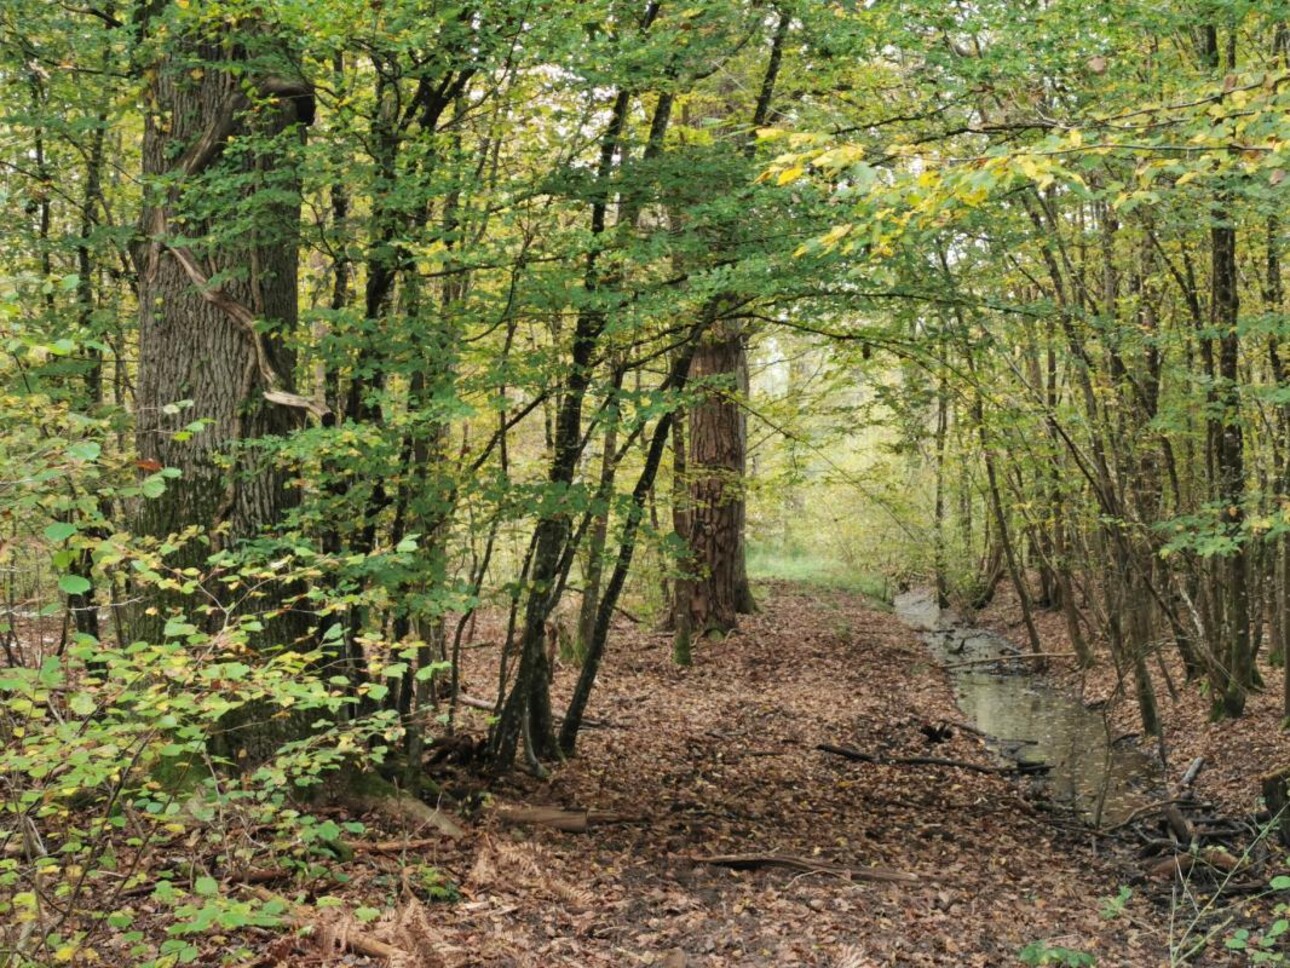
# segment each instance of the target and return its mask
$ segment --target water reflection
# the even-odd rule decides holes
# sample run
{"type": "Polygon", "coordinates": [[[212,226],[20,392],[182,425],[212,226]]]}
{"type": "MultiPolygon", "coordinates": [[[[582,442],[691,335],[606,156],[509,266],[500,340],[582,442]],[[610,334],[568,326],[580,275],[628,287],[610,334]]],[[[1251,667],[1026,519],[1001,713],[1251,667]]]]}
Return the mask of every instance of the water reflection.
{"type": "Polygon", "coordinates": [[[1101,825],[1113,825],[1150,800],[1148,790],[1158,782],[1159,771],[1153,760],[1136,748],[1110,742],[1103,717],[1027,670],[1022,663],[1006,661],[1021,652],[1015,644],[987,630],[956,625],[954,615],[942,612],[927,591],[913,591],[895,598],[896,614],[922,635],[938,660],[948,666],[959,707],[972,724],[991,737],[991,746],[1001,754],[1023,762],[1041,762],[1052,766],[1047,780],[1053,799],[1074,806],[1088,821],[1101,825]],[[992,659],[1002,661],[964,667],[962,663],[992,659]]]}

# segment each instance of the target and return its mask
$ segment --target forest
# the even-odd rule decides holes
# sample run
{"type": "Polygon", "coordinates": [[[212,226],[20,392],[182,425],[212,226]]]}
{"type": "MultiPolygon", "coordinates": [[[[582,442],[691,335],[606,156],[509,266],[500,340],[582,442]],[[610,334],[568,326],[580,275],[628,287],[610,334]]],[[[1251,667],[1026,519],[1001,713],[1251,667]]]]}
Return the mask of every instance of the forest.
{"type": "Polygon", "coordinates": [[[2,0],[0,41],[0,968],[59,965],[730,966],[1290,965],[1290,181],[1290,0],[2,0]]]}

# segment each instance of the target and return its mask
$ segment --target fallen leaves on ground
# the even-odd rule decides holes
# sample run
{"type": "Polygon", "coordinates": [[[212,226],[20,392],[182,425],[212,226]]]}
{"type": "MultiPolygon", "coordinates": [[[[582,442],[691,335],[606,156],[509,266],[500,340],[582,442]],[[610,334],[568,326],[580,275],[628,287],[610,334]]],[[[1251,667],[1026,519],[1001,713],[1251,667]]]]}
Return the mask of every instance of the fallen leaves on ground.
{"type": "MultiPolygon", "coordinates": [[[[618,628],[588,713],[609,727],[584,731],[576,758],[554,769],[548,782],[517,775],[496,792],[508,803],[595,810],[629,819],[570,834],[542,824],[513,825],[486,811],[470,847],[474,858],[462,882],[463,903],[427,907],[428,929],[460,954],[426,959],[425,965],[722,966],[1013,965],[1021,948],[1034,941],[1095,953],[1101,965],[1167,965],[1167,929],[1130,915],[1105,920],[1098,911],[1132,870],[1127,856],[1105,852],[1099,840],[1055,827],[1027,801],[1028,782],[943,767],[854,763],[814,750],[818,743],[837,743],[894,758],[928,753],[928,725],[958,720],[950,689],[915,635],[892,616],[850,595],[776,584],[763,588],[760,613],[744,618],[740,632],[699,648],[692,668],[671,665],[669,637],[626,624],[618,628]],[[817,862],[820,871],[764,866],[749,871],[694,862],[696,857],[739,854],[781,855],[817,862]],[[876,867],[918,875],[917,884],[877,883],[847,877],[847,868],[876,867]]],[[[936,748],[936,756],[992,765],[980,737],[954,729],[936,748]]],[[[483,683],[493,674],[481,649],[467,678],[483,683]]],[[[557,676],[557,698],[572,688],[572,669],[557,676]]]]}

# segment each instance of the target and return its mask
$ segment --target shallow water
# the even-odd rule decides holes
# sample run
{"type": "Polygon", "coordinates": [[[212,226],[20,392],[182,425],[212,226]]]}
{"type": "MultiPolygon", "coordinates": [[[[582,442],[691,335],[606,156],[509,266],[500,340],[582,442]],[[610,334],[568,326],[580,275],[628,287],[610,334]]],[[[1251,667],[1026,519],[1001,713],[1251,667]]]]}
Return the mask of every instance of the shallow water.
{"type": "Polygon", "coordinates": [[[1156,762],[1130,743],[1112,743],[1103,716],[1027,669],[1031,664],[1007,660],[1023,652],[1016,644],[988,630],[961,625],[952,613],[939,610],[931,593],[919,589],[895,598],[896,615],[922,635],[938,662],[950,667],[948,673],[954,686],[959,707],[972,725],[989,735],[991,747],[1001,755],[1019,762],[1042,762],[1052,767],[1046,778],[1052,799],[1068,804],[1096,826],[1114,825],[1151,800],[1150,789],[1158,784],[1160,774],[1156,762]],[[955,668],[955,664],[987,659],[1000,659],[994,663],[955,668]]]}

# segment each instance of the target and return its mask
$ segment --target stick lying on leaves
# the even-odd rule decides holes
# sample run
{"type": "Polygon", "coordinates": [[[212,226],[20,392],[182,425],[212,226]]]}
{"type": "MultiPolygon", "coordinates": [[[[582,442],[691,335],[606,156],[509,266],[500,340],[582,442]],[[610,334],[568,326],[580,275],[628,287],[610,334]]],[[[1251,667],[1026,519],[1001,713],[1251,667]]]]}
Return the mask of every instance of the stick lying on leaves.
{"type": "Polygon", "coordinates": [[[1052,768],[1047,764],[1039,763],[1019,763],[1007,766],[984,766],[968,762],[934,757],[885,757],[831,744],[818,744],[816,749],[846,758],[850,760],[886,765],[919,765],[942,766],[987,774],[1006,775],[1044,773],[1052,768]]]}
{"type": "Polygon", "coordinates": [[[985,657],[945,664],[940,667],[946,670],[953,670],[981,665],[1031,660],[1044,660],[1052,658],[1070,658],[1077,657],[1077,653],[1069,652],[1045,653],[1020,653],[989,657],[985,657]]]}
{"type": "Polygon", "coordinates": [[[590,826],[599,824],[639,822],[642,818],[629,816],[607,811],[580,809],[570,810],[552,807],[520,807],[503,807],[497,810],[497,816],[502,822],[510,824],[534,824],[552,827],[566,832],[583,833],[590,826]]]}
{"type": "Polygon", "coordinates": [[[792,856],[772,854],[745,854],[735,855],[691,856],[687,858],[693,863],[725,866],[737,869],[753,869],[765,867],[781,867],[811,873],[829,873],[846,879],[911,884],[920,883],[920,877],[915,874],[882,868],[847,866],[792,856]]]}

